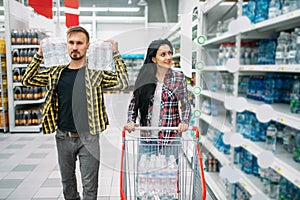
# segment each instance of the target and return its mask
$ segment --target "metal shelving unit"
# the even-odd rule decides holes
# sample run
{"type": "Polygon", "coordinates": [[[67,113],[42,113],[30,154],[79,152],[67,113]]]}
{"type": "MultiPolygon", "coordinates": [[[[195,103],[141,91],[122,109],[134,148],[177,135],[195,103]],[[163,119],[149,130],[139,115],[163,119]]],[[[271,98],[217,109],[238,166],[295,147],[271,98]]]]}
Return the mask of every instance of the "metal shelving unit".
{"type": "MultiPolygon", "coordinates": [[[[6,45],[6,56],[7,70],[8,92],[8,99],[9,111],[8,109],[9,117],[9,129],[11,133],[16,132],[38,133],[41,132],[41,124],[37,125],[29,124],[25,123],[21,124],[16,124],[17,116],[17,111],[24,109],[29,112],[28,107],[32,107],[32,112],[34,112],[35,107],[38,107],[43,104],[45,100],[44,98],[36,100],[18,99],[14,99],[14,89],[17,87],[22,87],[21,82],[13,82],[13,70],[16,68],[26,68],[28,63],[13,63],[13,56],[12,54],[14,49],[22,50],[23,49],[38,49],[40,45],[34,44],[12,44],[11,37],[11,31],[14,29],[19,30],[23,29],[28,30],[32,28],[39,29],[38,27],[31,27],[30,22],[30,18],[33,13],[29,8],[20,3],[16,1],[4,0],[5,31],[6,45]]],[[[45,21],[45,25],[50,23],[45,21]]],[[[46,30],[50,32],[55,30],[46,30]]]]}
{"type": "Polygon", "coordinates": [[[0,112],[0,129],[4,131],[2,132],[7,132],[8,130],[8,105],[7,86],[7,82],[6,63],[6,57],[3,51],[0,54],[0,64],[1,62],[0,71],[0,112]]]}
{"type": "MultiPolygon", "coordinates": [[[[239,63],[240,53],[240,44],[243,39],[252,40],[259,39],[270,36],[273,33],[290,29],[299,25],[300,15],[300,9],[256,24],[253,24],[236,32],[224,32],[221,36],[211,37],[203,44],[199,46],[197,56],[197,62],[209,63],[204,68],[198,71],[197,76],[197,86],[204,88],[200,93],[198,104],[201,105],[204,98],[213,99],[225,104],[227,97],[241,97],[238,93],[238,78],[243,75],[256,74],[260,75],[272,72],[279,73],[300,73],[300,65],[239,65],[237,71],[231,72],[227,69],[227,66],[217,66],[211,63],[207,57],[208,52],[213,52],[213,50],[218,48],[221,42],[236,42],[237,56],[236,54],[237,63],[239,63]],[[205,89],[204,74],[213,72],[220,73],[225,72],[232,73],[234,78],[234,90],[230,93],[223,91],[217,91],[213,92],[205,89]]],[[[223,166],[229,165],[233,167],[237,173],[241,173],[242,177],[239,181],[243,188],[251,194],[249,195],[261,194],[263,195],[261,182],[257,179],[252,179],[251,176],[245,174],[232,163],[231,159],[227,160],[225,155],[214,148],[214,144],[206,137],[202,137],[201,143],[209,150],[212,155],[221,162],[223,166]]],[[[279,174],[284,177],[300,189],[300,182],[299,165],[292,160],[292,156],[285,153],[279,153],[275,155],[274,161],[270,167],[279,174]]],[[[229,116],[218,116],[214,117],[203,114],[199,117],[199,126],[203,128],[200,132],[205,133],[208,125],[222,132],[236,132],[236,112],[232,110],[232,124],[229,124],[229,116]]],[[[271,120],[296,129],[300,131],[300,116],[289,112],[289,105],[281,104],[270,104],[274,112],[272,115],[271,120]]],[[[209,27],[207,23],[209,12],[214,12],[224,0],[211,0],[205,2],[199,14],[200,22],[198,25],[198,36],[203,35],[210,35],[207,31],[209,27]]],[[[243,138],[242,147],[256,157],[261,153],[266,150],[261,142],[253,142],[248,139],[243,138]]],[[[263,102],[247,99],[247,105],[245,110],[255,113],[260,106],[264,105],[263,102]]],[[[241,17],[241,6],[244,1],[240,0],[237,3],[237,10],[235,18],[241,17]]],[[[207,177],[208,183],[216,191],[223,189],[213,187],[220,187],[213,183],[210,184],[210,177],[207,177]]],[[[225,199],[223,196],[221,199],[225,199]]],[[[230,197],[225,198],[230,199],[230,197]]]]}

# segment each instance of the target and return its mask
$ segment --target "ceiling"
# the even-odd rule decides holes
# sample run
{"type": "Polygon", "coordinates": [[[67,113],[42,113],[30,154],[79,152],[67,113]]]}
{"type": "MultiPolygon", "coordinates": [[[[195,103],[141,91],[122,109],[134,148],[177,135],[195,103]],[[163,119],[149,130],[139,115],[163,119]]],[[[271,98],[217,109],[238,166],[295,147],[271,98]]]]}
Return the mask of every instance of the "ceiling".
{"type": "MultiPolygon", "coordinates": [[[[178,22],[178,1],[180,0],[146,0],[148,4],[148,23],[155,23],[166,22],[164,15],[163,9],[162,2],[165,1],[167,18],[167,22],[175,23],[178,22]]],[[[144,6],[138,6],[137,3],[141,0],[131,0],[132,2],[131,4],[127,4],[129,0],[79,0],[79,7],[91,7],[95,4],[95,7],[138,7],[141,9],[137,12],[96,12],[96,16],[133,16],[140,17],[144,16],[144,6]]],[[[92,16],[92,12],[80,12],[80,16],[92,16]]],[[[28,0],[16,0],[27,5],[28,5],[28,0]]],[[[63,7],[64,5],[64,0],[60,0],[60,6],[63,7]]],[[[53,0],[54,7],[56,7],[57,0],[53,0]]],[[[5,0],[0,0],[0,6],[3,6],[3,1],[5,0]]]]}

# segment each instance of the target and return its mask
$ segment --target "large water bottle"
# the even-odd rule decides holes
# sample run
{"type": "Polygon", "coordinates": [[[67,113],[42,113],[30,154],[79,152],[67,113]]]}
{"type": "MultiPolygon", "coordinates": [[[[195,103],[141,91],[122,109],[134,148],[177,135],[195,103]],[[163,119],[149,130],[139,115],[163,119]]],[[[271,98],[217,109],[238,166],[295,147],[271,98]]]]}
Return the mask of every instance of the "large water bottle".
{"type": "Polygon", "coordinates": [[[293,153],[293,158],[295,161],[296,162],[300,163],[300,131],[298,130],[295,137],[295,149],[293,153]]]}
{"type": "Polygon", "coordinates": [[[287,49],[288,37],[288,33],[284,32],[280,32],[280,34],[278,38],[277,39],[277,45],[276,50],[275,63],[278,65],[287,64],[287,49]]]}
{"type": "Polygon", "coordinates": [[[275,85],[275,81],[272,75],[271,74],[267,74],[265,77],[265,81],[263,82],[265,82],[264,86],[265,84],[265,89],[264,102],[268,104],[273,104],[274,102],[274,93],[275,85]]]}
{"type": "Polygon", "coordinates": [[[276,142],[277,132],[277,128],[274,123],[271,123],[268,127],[266,133],[266,149],[273,152],[274,154],[276,150],[276,142]]]}
{"type": "Polygon", "coordinates": [[[289,12],[289,6],[290,8],[289,4],[289,1],[291,0],[284,0],[282,6],[282,14],[285,14],[289,12]]]}
{"type": "Polygon", "coordinates": [[[221,66],[225,64],[225,44],[226,43],[222,42],[219,47],[218,55],[217,64],[219,66],[221,66]]]}
{"type": "Polygon", "coordinates": [[[279,188],[280,176],[276,171],[272,170],[270,176],[270,190],[269,197],[273,199],[278,199],[279,193],[279,188]]]}
{"type": "Polygon", "coordinates": [[[290,12],[294,11],[298,9],[297,2],[297,0],[289,0],[289,12],[290,12]]]}
{"type": "Polygon", "coordinates": [[[288,64],[297,64],[296,58],[297,50],[297,34],[294,32],[292,32],[290,36],[291,41],[290,42],[289,46],[288,47],[288,57],[287,55],[288,60],[288,64]]]}
{"type": "Polygon", "coordinates": [[[251,22],[254,23],[255,23],[255,15],[256,5],[256,1],[254,0],[249,0],[248,4],[247,8],[248,6],[248,10],[247,15],[251,22]]]}
{"type": "Polygon", "coordinates": [[[256,0],[255,21],[255,23],[257,23],[268,19],[269,0],[256,0]]]}
{"type": "Polygon", "coordinates": [[[269,9],[268,16],[269,18],[273,18],[279,16],[281,13],[281,2],[278,0],[271,0],[269,4],[269,9]]]}
{"type": "Polygon", "coordinates": [[[293,113],[300,114],[300,80],[298,76],[294,76],[294,78],[292,90],[290,97],[290,111],[293,113]]]}

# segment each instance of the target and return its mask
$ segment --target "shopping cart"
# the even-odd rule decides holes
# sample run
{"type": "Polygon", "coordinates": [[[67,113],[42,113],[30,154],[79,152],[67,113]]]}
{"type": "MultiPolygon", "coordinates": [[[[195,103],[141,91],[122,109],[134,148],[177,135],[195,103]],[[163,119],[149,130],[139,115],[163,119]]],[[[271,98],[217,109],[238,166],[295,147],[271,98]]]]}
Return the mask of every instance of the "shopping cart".
{"type": "Polygon", "coordinates": [[[123,128],[122,135],[122,148],[120,178],[120,194],[121,200],[131,199],[142,200],[164,200],[168,199],[175,200],[206,200],[206,185],[199,141],[199,132],[197,127],[194,126],[187,131],[195,131],[195,139],[189,139],[192,137],[185,137],[185,134],[190,134],[190,132],[185,132],[179,137],[161,139],[153,137],[141,137],[139,131],[159,131],[176,130],[178,127],[136,127],[134,132],[126,134],[126,127],[123,128]]]}

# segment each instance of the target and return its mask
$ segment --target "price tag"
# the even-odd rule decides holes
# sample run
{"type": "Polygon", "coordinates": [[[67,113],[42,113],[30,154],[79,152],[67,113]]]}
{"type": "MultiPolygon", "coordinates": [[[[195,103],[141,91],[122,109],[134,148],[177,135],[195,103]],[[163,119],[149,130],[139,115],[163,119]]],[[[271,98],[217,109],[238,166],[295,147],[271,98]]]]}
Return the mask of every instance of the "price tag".
{"type": "Polygon", "coordinates": [[[246,183],[242,183],[242,187],[246,189],[247,185],[246,183]]]}
{"type": "Polygon", "coordinates": [[[249,69],[253,71],[254,70],[256,69],[252,66],[252,67],[249,69]]]}
{"type": "Polygon", "coordinates": [[[284,124],[285,122],[285,118],[281,118],[280,117],[279,122],[284,124]]]}
{"type": "Polygon", "coordinates": [[[267,71],[269,71],[271,69],[270,66],[266,66],[265,69],[267,71]]]}
{"type": "Polygon", "coordinates": [[[251,112],[255,112],[255,110],[253,107],[251,108],[250,109],[251,112]]]}
{"type": "Polygon", "coordinates": [[[246,149],[248,149],[248,145],[247,144],[243,144],[243,147],[246,149]]]}
{"type": "Polygon", "coordinates": [[[245,66],[241,66],[240,68],[241,70],[245,70],[245,66]]]}
{"type": "Polygon", "coordinates": [[[278,167],[277,170],[278,173],[281,174],[282,174],[282,168],[278,167]]]}
{"type": "Polygon", "coordinates": [[[282,68],[281,66],[281,71],[286,71],[286,67],[284,65],[282,68]]]}

